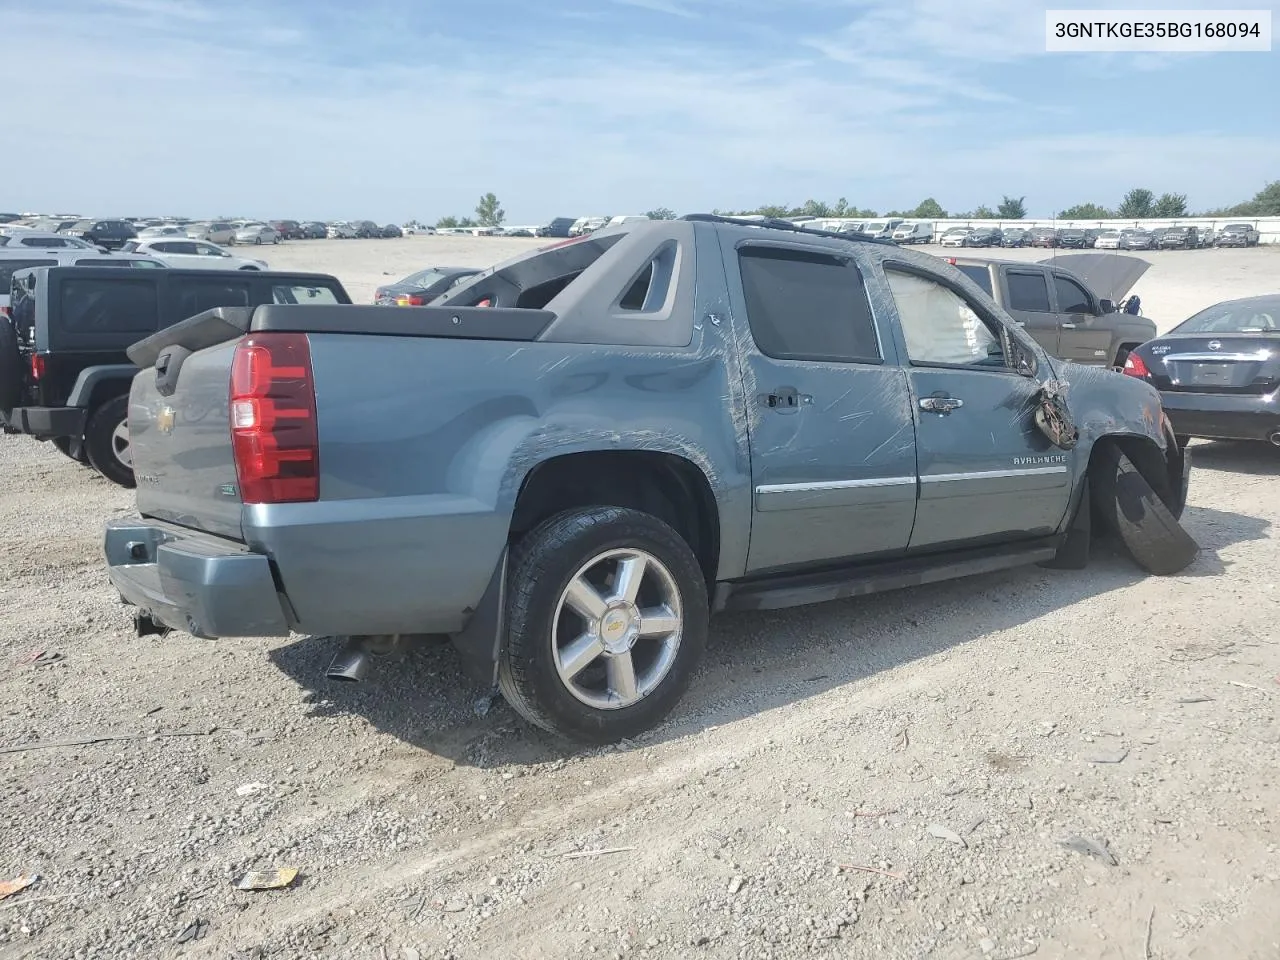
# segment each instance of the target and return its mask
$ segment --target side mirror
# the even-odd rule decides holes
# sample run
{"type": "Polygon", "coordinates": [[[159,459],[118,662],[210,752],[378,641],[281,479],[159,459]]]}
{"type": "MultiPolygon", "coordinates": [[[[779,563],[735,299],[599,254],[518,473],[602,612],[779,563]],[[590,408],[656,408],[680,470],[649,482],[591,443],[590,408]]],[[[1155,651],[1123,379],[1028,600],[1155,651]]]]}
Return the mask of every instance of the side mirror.
{"type": "Polygon", "coordinates": [[[1107,299],[1101,299],[1099,302],[1100,313],[1104,315],[1117,312],[1117,307],[1113,300],[1107,299]]]}

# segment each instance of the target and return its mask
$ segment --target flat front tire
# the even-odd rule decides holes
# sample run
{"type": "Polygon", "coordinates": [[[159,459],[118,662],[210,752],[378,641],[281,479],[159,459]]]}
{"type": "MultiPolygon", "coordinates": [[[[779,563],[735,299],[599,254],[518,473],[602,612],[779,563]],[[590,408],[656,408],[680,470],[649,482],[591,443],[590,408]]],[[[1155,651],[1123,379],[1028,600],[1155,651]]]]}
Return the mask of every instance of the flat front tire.
{"type": "Polygon", "coordinates": [[[1090,481],[1095,505],[1108,530],[1116,535],[1124,549],[1140,568],[1155,575],[1171,575],[1181,572],[1193,561],[1199,550],[1197,543],[1183,528],[1153,487],[1144,478],[1130,459],[1109,443],[1097,452],[1090,481]]]}
{"type": "Polygon", "coordinates": [[[499,659],[499,686],[507,702],[530,722],[567,739],[590,743],[608,743],[636,736],[660,722],[682,697],[705,647],[708,616],[707,585],[695,555],[677,531],[651,515],[631,509],[599,506],[569,511],[548,519],[514,547],[508,582],[508,637],[499,659]]]}
{"type": "Polygon", "coordinates": [[[90,415],[85,428],[84,439],[84,450],[91,466],[107,479],[123,487],[134,487],[135,483],[132,461],[132,452],[127,423],[129,397],[124,395],[105,402],[90,415]]]}

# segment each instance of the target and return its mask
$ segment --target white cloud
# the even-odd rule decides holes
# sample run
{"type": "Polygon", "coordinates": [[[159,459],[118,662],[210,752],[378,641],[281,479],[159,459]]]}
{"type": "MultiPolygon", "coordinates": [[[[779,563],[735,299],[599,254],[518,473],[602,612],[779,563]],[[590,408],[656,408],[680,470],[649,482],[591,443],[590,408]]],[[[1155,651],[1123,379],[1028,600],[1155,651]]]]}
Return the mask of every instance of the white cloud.
{"type": "MultiPolygon", "coordinates": [[[[1110,200],[1135,182],[1190,193],[1196,206],[1229,202],[1254,192],[1279,162],[1274,138],[1212,140],[1216,164],[1232,164],[1226,186],[1203,148],[1186,149],[1181,130],[1135,143],[1106,137],[1034,138],[991,120],[1016,106],[1027,90],[998,88],[958,54],[973,47],[990,62],[1021,48],[1022,22],[931,0],[795,0],[806,15],[864,24],[822,37],[780,19],[768,54],[678,39],[629,39],[605,22],[596,41],[538,38],[519,48],[489,49],[417,32],[397,46],[402,27],[354,9],[343,22],[324,26],[275,15],[269,5],[152,0],[67,1],[57,7],[27,6],[6,14],[7,64],[12,102],[38,105],[39,134],[4,153],[11,203],[28,208],[75,207],[89,213],[405,218],[468,212],[483,191],[498,192],[513,222],[590,211],[631,212],[661,205],[687,211],[844,196],[859,206],[902,207],[933,193],[945,206],[972,207],[1008,192],[1028,196],[1031,207],[1083,199],[1110,200]],[[394,54],[406,48],[422,52],[417,63],[396,62],[394,54]]],[[[634,0],[682,25],[696,13],[700,28],[747,8],[721,0],[634,0]]],[[[1064,129],[1047,113],[1044,129],[1064,129]]],[[[991,0],[1008,14],[1012,0],[991,0]]]]}

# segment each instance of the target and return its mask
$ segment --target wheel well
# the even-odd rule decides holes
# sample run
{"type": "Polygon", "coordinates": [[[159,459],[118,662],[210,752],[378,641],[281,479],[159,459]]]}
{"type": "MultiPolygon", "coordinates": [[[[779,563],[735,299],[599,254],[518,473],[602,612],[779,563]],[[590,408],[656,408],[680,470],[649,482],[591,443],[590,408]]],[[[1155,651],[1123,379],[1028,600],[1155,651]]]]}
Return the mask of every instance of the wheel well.
{"type": "MultiPolygon", "coordinates": [[[[1104,436],[1096,441],[1091,452],[1089,471],[1094,469],[1099,449],[1108,444],[1116,448],[1128,458],[1165,504],[1177,514],[1181,512],[1175,506],[1181,490],[1181,474],[1175,475],[1175,465],[1151,438],[1135,436],[1104,436]]],[[[1174,439],[1170,437],[1168,442],[1175,443],[1174,439]]]]}
{"type": "Polygon", "coordinates": [[[1114,359],[1116,365],[1120,364],[1121,358],[1142,344],[1139,342],[1123,342],[1118,347],[1116,355],[1114,359]]]}
{"type": "Polygon", "coordinates": [[[715,582],[719,550],[719,521],[717,504],[705,474],[689,460],[670,454],[642,451],[603,451],[563,455],[540,463],[526,477],[518,495],[509,533],[513,541],[556,514],[579,507],[597,505],[625,507],[639,510],[663,520],[681,535],[697,557],[709,585],[715,582]]]}
{"type": "Polygon", "coordinates": [[[108,378],[95,384],[92,390],[87,407],[90,416],[101,405],[122,395],[128,395],[131,384],[130,379],[120,379],[108,378]]]}

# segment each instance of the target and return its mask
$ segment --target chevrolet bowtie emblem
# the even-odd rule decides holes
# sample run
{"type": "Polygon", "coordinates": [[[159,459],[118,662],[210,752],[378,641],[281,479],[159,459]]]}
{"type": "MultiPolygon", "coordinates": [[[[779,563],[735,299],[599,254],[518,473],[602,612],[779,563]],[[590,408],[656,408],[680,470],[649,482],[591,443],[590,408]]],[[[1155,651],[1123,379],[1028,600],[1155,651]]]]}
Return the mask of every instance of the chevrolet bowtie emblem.
{"type": "Polygon", "coordinates": [[[1220,350],[1222,345],[1220,341],[1215,340],[1208,343],[1209,348],[1213,350],[1220,350]]]}
{"type": "Polygon", "coordinates": [[[167,405],[161,408],[157,416],[157,424],[158,428],[162,433],[167,434],[171,433],[174,428],[176,420],[176,411],[171,407],[167,405]]]}

